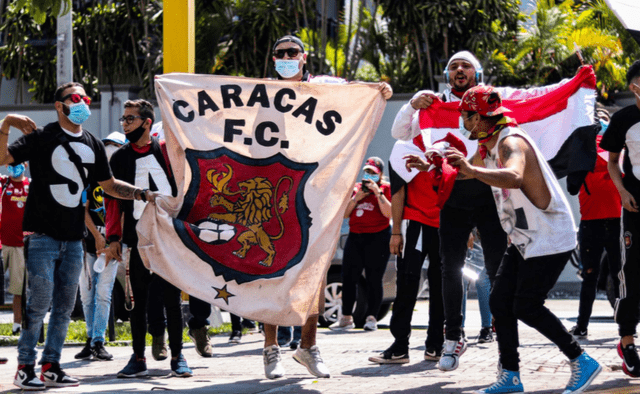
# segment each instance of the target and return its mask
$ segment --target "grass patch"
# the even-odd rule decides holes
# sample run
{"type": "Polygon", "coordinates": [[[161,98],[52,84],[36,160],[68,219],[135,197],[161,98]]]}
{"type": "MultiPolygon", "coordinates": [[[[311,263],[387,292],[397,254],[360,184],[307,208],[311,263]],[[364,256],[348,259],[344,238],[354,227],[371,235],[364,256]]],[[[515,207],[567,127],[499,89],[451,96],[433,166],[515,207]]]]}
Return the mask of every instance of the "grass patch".
{"type": "MultiPolygon", "coordinates": [[[[84,320],[70,321],[66,338],[65,339],[65,344],[76,343],[84,343],[87,339],[86,326],[84,320]]],[[[107,340],[106,345],[111,346],[129,346],[132,339],[130,326],[129,322],[120,323],[115,324],[116,339],[114,343],[108,342],[108,328],[105,337],[107,340]]],[[[20,335],[13,335],[12,332],[13,323],[0,324],[0,346],[16,346],[20,335]]],[[[209,327],[208,332],[209,336],[223,335],[231,332],[231,323],[225,323],[219,327],[209,327]]],[[[192,342],[188,335],[188,328],[183,329],[183,343],[192,342]]],[[[147,334],[146,339],[147,346],[151,346],[152,338],[150,334],[147,334]]],[[[45,324],[45,335],[48,325],[49,324],[45,324]]]]}

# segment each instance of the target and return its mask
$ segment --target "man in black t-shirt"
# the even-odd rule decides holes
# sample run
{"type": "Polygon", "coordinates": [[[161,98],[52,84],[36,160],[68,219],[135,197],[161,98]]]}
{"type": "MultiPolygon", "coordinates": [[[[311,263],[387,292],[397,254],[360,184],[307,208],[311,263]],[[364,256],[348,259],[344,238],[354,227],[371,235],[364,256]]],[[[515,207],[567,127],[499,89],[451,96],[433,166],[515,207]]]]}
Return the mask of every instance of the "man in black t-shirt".
{"type": "MultiPolygon", "coordinates": [[[[130,378],[148,375],[145,356],[145,338],[147,331],[147,300],[153,303],[161,300],[149,298],[149,288],[160,288],[167,314],[167,325],[171,355],[171,368],[173,376],[188,377],[193,375],[182,353],[182,318],[180,290],[159,276],[150,272],[144,265],[137,248],[138,240],[136,226],[146,205],[143,201],[123,201],[119,199],[106,198],[106,232],[109,245],[105,254],[107,260],[116,259],[121,261],[121,248],[123,243],[131,248],[129,267],[131,286],[135,303],[131,312],[131,325],[133,354],[128,363],[117,375],[118,378],[130,378]],[[125,220],[121,226],[121,217],[125,220]]],[[[123,180],[164,195],[177,196],[177,186],[171,170],[164,142],[149,136],[155,117],[152,105],[143,99],[124,102],[124,116],[120,120],[127,138],[130,141],[114,153],[110,161],[111,168],[115,178],[123,180]]]]}
{"type": "Polygon", "coordinates": [[[626,73],[630,91],[634,93],[636,98],[635,104],[626,107],[615,113],[600,143],[600,147],[610,152],[608,166],[610,176],[620,195],[623,209],[624,252],[621,259],[620,284],[620,298],[616,301],[615,318],[619,326],[619,333],[621,340],[617,347],[618,353],[623,360],[623,372],[632,377],[640,377],[640,361],[634,343],[634,335],[640,318],[639,314],[640,298],[640,245],[638,244],[640,236],[640,215],[639,211],[640,193],[640,60],[636,60],[626,73]],[[623,161],[624,179],[619,164],[619,159],[623,148],[627,149],[623,161]]]}
{"type": "Polygon", "coordinates": [[[0,127],[0,165],[30,161],[32,180],[24,214],[23,229],[34,233],[25,248],[30,293],[28,297],[22,332],[18,345],[18,369],[15,376],[14,385],[27,390],[39,390],[49,387],[76,386],[80,383],[63,372],[59,363],[72,309],[74,305],[83,257],[82,239],[86,231],[84,220],[84,192],[90,182],[96,182],[108,193],[124,199],[142,199],[155,201],[155,194],[135,187],[125,182],[115,180],[111,174],[102,142],[82,128],[81,124],[89,117],[91,99],[79,83],[68,83],[57,88],[54,98],[58,120],[39,129],[29,117],[18,115],[7,115],[0,127]],[[51,312],[45,346],[41,357],[42,371],[40,379],[35,374],[34,367],[37,354],[35,349],[43,323],[43,319],[50,306],[51,312]],[[7,147],[7,141],[11,126],[20,130],[24,135],[7,147]]]}

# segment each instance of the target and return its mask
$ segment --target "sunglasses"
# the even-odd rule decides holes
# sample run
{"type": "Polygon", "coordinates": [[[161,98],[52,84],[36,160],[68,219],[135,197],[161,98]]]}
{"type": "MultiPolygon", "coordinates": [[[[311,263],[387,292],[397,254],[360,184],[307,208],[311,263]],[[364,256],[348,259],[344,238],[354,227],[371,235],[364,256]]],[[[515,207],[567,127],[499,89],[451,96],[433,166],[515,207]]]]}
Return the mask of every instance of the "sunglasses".
{"type": "Polygon", "coordinates": [[[281,49],[275,50],[275,58],[280,59],[284,58],[285,53],[291,58],[297,57],[300,52],[301,52],[300,49],[294,48],[289,48],[285,49],[281,49]]]}
{"type": "Polygon", "coordinates": [[[136,118],[143,119],[144,119],[143,117],[139,116],[127,115],[129,116],[124,116],[119,119],[120,123],[125,123],[128,125],[132,124],[133,122],[136,118]]]}
{"type": "Polygon", "coordinates": [[[79,94],[73,94],[69,94],[61,98],[60,101],[63,102],[70,98],[73,103],[80,103],[80,101],[84,101],[86,105],[90,105],[92,100],[89,96],[83,96],[79,94]]]}

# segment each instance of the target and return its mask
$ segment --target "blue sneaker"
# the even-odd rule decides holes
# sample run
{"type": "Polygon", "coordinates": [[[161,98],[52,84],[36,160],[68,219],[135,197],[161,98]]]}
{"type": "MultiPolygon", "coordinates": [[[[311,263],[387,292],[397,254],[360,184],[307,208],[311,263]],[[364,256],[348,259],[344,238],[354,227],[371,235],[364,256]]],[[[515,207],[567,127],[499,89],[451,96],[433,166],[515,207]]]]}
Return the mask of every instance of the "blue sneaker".
{"type": "Polygon", "coordinates": [[[188,366],[187,362],[184,356],[181,353],[178,358],[175,360],[172,359],[170,365],[171,365],[172,375],[180,377],[190,377],[193,375],[192,371],[188,366]]]}
{"type": "Polygon", "coordinates": [[[512,393],[517,393],[524,392],[524,389],[520,379],[519,371],[510,371],[503,369],[499,372],[497,381],[494,384],[487,388],[476,391],[474,393],[481,394],[489,394],[512,393]]]}
{"type": "Polygon", "coordinates": [[[570,394],[581,393],[587,389],[598,374],[601,372],[602,368],[598,362],[592,358],[584,351],[580,356],[570,362],[571,364],[571,370],[572,374],[570,380],[563,393],[564,394],[570,394]]]}
{"type": "Polygon", "coordinates": [[[145,358],[139,359],[137,357],[134,353],[125,367],[125,368],[118,372],[117,377],[120,378],[132,378],[136,377],[147,376],[148,372],[145,358]]]}

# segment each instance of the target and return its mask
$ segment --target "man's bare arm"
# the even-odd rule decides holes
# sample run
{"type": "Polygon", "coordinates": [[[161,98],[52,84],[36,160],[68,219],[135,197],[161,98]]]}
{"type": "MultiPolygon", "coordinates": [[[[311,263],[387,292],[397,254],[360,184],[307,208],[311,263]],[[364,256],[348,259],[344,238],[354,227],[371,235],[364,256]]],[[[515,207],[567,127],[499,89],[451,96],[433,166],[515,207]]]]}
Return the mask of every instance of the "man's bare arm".
{"type": "Polygon", "coordinates": [[[19,129],[24,134],[30,134],[37,127],[34,121],[25,116],[13,114],[9,114],[2,122],[0,126],[0,165],[12,164],[15,160],[8,151],[8,139],[10,132],[10,128],[13,127],[19,129]]]}
{"type": "Polygon", "coordinates": [[[460,152],[455,149],[451,148],[447,150],[446,155],[452,165],[459,167],[461,173],[469,177],[477,179],[491,186],[508,189],[517,189],[522,187],[526,162],[525,157],[526,150],[530,149],[527,143],[519,137],[508,137],[500,141],[498,149],[500,159],[503,164],[504,168],[496,169],[488,169],[483,167],[471,165],[460,152]]]}
{"type": "Polygon", "coordinates": [[[127,200],[141,200],[143,193],[147,201],[155,203],[156,193],[149,191],[148,189],[143,192],[143,190],[123,181],[111,177],[108,181],[99,182],[100,185],[106,193],[114,197],[127,200]]]}
{"type": "Polygon", "coordinates": [[[393,221],[392,230],[392,234],[390,242],[390,253],[398,255],[402,252],[404,239],[401,232],[402,226],[401,227],[405,200],[406,186],[402,186],[398,191],[392,195],[391,203],[392,223],[393,221]]]}
{"type": "Polygon", "coordinates": [[[638,212],[638,207],[637,203],[632,195],[626,189],[623,184],[622,173],[619,164],[620,153],[609,152],[609,158],[607,166],[610,176],[620,195],[621,199],[622,206],[626,209],[631,212],[638,212]]]}

